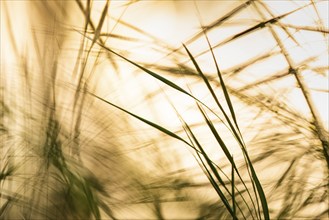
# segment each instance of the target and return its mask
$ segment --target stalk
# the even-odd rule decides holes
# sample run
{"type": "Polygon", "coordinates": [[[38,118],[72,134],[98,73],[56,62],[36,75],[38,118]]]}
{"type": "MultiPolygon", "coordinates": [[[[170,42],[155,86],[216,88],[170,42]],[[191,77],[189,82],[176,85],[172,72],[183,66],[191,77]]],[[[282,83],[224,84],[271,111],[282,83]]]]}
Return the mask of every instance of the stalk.
{"type": "MultiPolygon", "coordinates": [[[[327,171],[329,177],[329,137],[328,133],[323,126],[322,121],[317,110],[310,94],[309,89],[302,76],[299,70],[290,56],[287,50],[282,41],[274,30],[272,26],[268,24],[268,27],[273,37],[276,41],[285,58],[285,59],[289,66],[289,72],[294,75],[298,85],[300,88],[304,97],[308,107],[312,115],[312,118],[317,136],[321,142],[324,157],[325,157],[328,169],[327,171]]],[[[256,10],[263,20],[266,19],[262,10],[260,10],[257,4],[253,4],[256,10]]],[[[260,2],[266,11],[267,10],[271,15],[270,11],[264,3],[260,2]]]]}

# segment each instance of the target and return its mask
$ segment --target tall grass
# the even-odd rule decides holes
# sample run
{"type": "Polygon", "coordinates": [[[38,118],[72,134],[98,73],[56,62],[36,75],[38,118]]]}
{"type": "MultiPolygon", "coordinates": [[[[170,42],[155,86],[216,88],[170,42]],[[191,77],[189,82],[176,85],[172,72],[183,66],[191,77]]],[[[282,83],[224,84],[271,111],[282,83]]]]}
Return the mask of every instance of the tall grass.
{"type": "Polygon", "coordinates": [[[282,8],[278,2],[256,0],[240,1],[189,2],[115,1],[43,1],[21,2],[1,1],[1,37],[0,136],[1,140],[0,183],[0,219],[292,219],[297,218],[324,219],[328,217],[328,194],[329,172],[328,131],[323,119],[322,107],[316,100],[320,97],[328,97],[328,84],[318,85],[320,81],[328,80],[328,24],[320,9],[329,5],[326,1],[304,1],[280,2],[287,6],[282,8]],[[161,6],[174,7],[189,15],[185,27],[194,24],[195,32],[184,37],[183,44],[178,38],[172,46],[172,39],[161,39],[143,28],[148,28],[128,17],[139,10],[156,11],[161,6]],[[294,106],[297,99],[304,104],[302,108],[294,106]],[[303,15],[306,21],[297,21],[303,15]],[[17,13],[22,15],[15,20],[17,13]]]}

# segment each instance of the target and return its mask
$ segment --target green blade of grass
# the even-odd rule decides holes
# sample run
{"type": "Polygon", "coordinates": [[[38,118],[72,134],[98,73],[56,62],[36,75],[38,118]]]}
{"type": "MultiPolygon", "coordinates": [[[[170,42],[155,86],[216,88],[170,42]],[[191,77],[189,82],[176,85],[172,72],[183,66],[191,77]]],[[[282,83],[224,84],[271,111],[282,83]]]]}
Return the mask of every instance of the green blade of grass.
{"type": "Polygon", "coordinates": [[[218,173],[216,169],[217,168],[224,174],[227,179],[229,179],[228,178],[222,170],[212,161],[210,159],[207,155],[202,146],[199,142],[196,137],[192,131],[191,127],[190,127],[179,113],[178,111],[168,97],[166,96],[167,99],[170,104],[174,110],[177,116],[181,122],[184,130],[191,143],[193,144],[193,140],[198,147],[198,149],[201,151],[195,151],[198,153],[202,153],[202,154],[206,159],[208,158],[207,162],[211,162],[211,163],[210,167],[214,166],[216,174],[217,179],[226,190],[229,194],[229,191],[226,186],[224,182],[218,173]]]}
{"type": "Polygon", "coordinates": [[[191,147],[195,150],[196,150],[193,146],[181,137],[163,127],[139,116],[120,107],[98,96],[92,93],[89,93],[89,94],[102,101],[124,112],[145,123],[170,136],[181,141],[191,147]]]}
{"type": "MultiPolygon", "coordinates": [[[[269,215],[268,207],[266,199],[265,194],[261,185],[254,169],[252,165],[252,163],[246,150],[242,139],[239,138],[242,137],[242,136],[237,123],[233,107],[224,82],[221,75],[216,59],[214,55],[212,47],[210,46],[210,50],[214,59],[214,61],[216,65],[217,70],[223,90],[231,112],[232,116],[234,119],[236,125],[240,135],[238,138],[238,135],[236,136],[240,144],[248,164],[251,171],[251,173],[252,181],[255,183],[258,194],[260,198],[263,210],[264,217],[266,220],[270,218],[269,215]]],[[[209,45],[210,45],[210,43],[208,39],[207,37],[207,41],[209,45]]]]}
{"type": "MultiPolygon", "coordinates": [[[[214,164],[210,159],[207,154],[204,150],[201,144],[200,144],[190,128],[186,123],[187,122],[183,121],[184,125],[184,129],[187,133],[189,137],[191,136],[194,142],[198,147],[203,156],[206,160],[208,165],[215,176],[219,182],[227,191],[232,198],[233,202],[233,207],[232,209],[228,203],[227,209],[229,205],[230,208],[230,212],[233,218],[233,219],[237,219],[236,212],[236,207],[234,189],[235,187],[234,182],[234,178],[233,176],[231,180],[232,188],[232,193],[229,193],[229,192],[225,184],[220,177],[214,164]]],[[[238,171],[236,168],[234,161],[233,160],[232,166],[232,169],[236,169],[236,173],[237,172],[240,179],[244,185],[250,197],[249,189],[245,186],[245,184],[238,171]]],[[[200,159],[204,167],[209,174],[210,172],[200,157],[200,153],[198,152],[197,152],[200,159]]],[[[252,217],[254,215],[253,214],[248,205],[249,204],[246,204],[250,213],[252,217]]],[[[246,219],[246,218],[239,205],[238,207],[239,209],[244,218],[246,219]]],[[[211,182],[213,186],[214,186],[215,189],[219,186],[215,186],[213,184],[216,184],[216,182],[211,182]]],[[[242,197],[244,201],[246,200],[242,197]]],[[[220,195],[221,199],[223,198],[220,195]]],[[[226,198],[225,196],[226,201],[228,202],[226,198]]],[[[232,156],[232,161],[233,159],[233,157],[232,156]]],[[[191,143],[193,143],[192,140],[191,143]]],[[[234,175],[233,172],[232,175],[234,175]]]]}
{"type": "MultiPolygon", "coordinates": [[[[101,44],[99,43],[98,45],[103,48],[109,52],[114,54],[119,57],[131,64],[135,66],[153,77],[158,80],[169,86],[182,93],[190,97],[200,103],[208,109],[218,118],[222,121],[218,115],[210,108],[200,100],[182,88],[173,82],[148,69],[136,63],[120,54],[107,47],[103,44],[101,44]]],[[[85,37],[88,38],[89,40],[93,40],[89,37],[85,37]]]]}
{"type": "Polygon", "coordinates": [[[197,103],[199,110],[204,118],[204,119],[207,124],[207,125],[210,129],[212,133],[216,139],[216,140],[220,146],[228,160],[229,160],[232,165],[234,162],[228,149],[224,142],[218,133],[216,129],[213,124],[204,111],[201,106],[197,103]]]}
{"type": "MultiPolygon", "coordinates": [[[[206,38],[213,56],[218,75],[219,75],[220,81],[225,97],[226,101],[228,105],[233,119],[236,127],[236,129],[233,125],[231,121],[228,116],[219,102],[217,97],[210,84],[207,78],[203,73],[199,67],[195,59],[186,47],[184,46],[190,58],[195,66],[197,70],[197,71],[204,81],[212,95],[215,100],[215,101],[222,112],[231,129],[230,130],[232,133],[234,137],[239,143],[242,148],[244,148],[244,142],[237,122],[236,119],[233,107],[228,93],[224,82],[221,75],[219,68],[212,49],[209,41],[207,37],[206,32],[205,34],[206,38]]],[[[230,154],[226,152],[226,155],[228,159],[230,154]]],[[[218,135],[216,139],[219,137],[218,135]]],[[[216,131],[216,129],[213,130],[216,131]]]]}
{"type": "MultiPolygon", "coordinates": [[[[214,92],[209,83],[207,78],[202,72],[194,58],[191,54],[185,46],[185,48],[187,51],[199,74],[203,79],[218,105],[227,121],[228,122],[234,137],[239,143],[239,144],[243,150],[245,147],[244,140],[243,142],[242,136],[237,123],[233,107],[228,93],[225,84],[223,80],[216,60],[211,46],[206,34],[205,32],[205,34],[206,38],[210,48],[216,67],[218,75],[220,79],[220,82],[224,92],[225,98],[228,104],[233,119],[236,126],[236,128],[234,128],[234,127],[226,113],[220,104],[214,92]]],[[[214,132],[214,134],[216,138],[219,142],[221,146],[224,146],[220,137],[220,136],[214,132]]],[[[239,174],[237,169],[236,169],[239,176],[244,185],[247,190],[250,197],[251,199],[251,197],[250,193],[240,175],[239,174]]],[[[230,155],[228,151],[224,152],[228,159],[230,158],[230,155]]],[[[210,126],[213,132],[217,130],[210,126]]],[[[209,121],[211,126],[211,121],[206,119],[207,123],[208,123],[209,121]]],[[[225,146],[223,150],[227,149],[225,146]]],[[[203,110],[202,113],[204,113],[203,110]]]]}
{"type": "Polygon", "coordinates": [[[200,166],[205,173],[213,187],[219,196],[221,200],[224,204],[224,205],[229,212],[233,218],[235,217],[233,213],[232,209],[229,204],[229,203],[226,198],[222,191],[220,189],[216,182],[212,176],[206,165],[203,161],[199,153],[198,156],[202,164],[200,166]]]}
{"type": "Polygon", "coordinates": [[[205,31],[205,36],[209,47],[210,49],[211,54],[216,68],[217,74],[219,78],[222,89],[228,106],[230,110],[231,115],[237,128],[238,130],[239,128],[236,118],[233,106],[229,95],[225,84],[220,70],[218,65],[217,60],[215,56],[211,45],[207,35],[205,31]]]}
{"type": "MultiPolygon", "coordinates": [[[[134,114],[110,102],[94,94],[91,93],[89,94],[100,100],[122,111],[151,126],[168,135],[183,142],[195,150],[198,154],[202,154],[205,158],[212,171],[218,180],[222,185],[226,187],[225,184],[220,177],[213,163],[204,151],[202,147],[197,140],[195,136],[191,132],[193,140],[197,143],[198,143],[199,150],[197,149],[191,144],[179,136],[164,128],[152,122],[134,114]]],[[[221,190],[219,188],[215,180],[212,176],[209,170],[207,169],[208,176],[211,183],[214,187],[216,191],[231,214],[232,214],[232,210],[225,196],[221,190]]],[[[189,128],[188,125],[187,128],[189,128]]]]}
{"type": "Polygon", "coordinates": [[[261,202],[263,214],[265,220],[269,220],[270,219],[268,206],[266,197],[264,191],[260,182],[257,176],[251,161],[247,153],[246,156],[246,157],[249,163],[248,164],[250,168],[252,176],[252,179],[256,186],[257,191],[261,202]]]}
{"type": "MultiPolygon", "coordinates": [[[[234,171],[234,164],[232,164],[231,167],[231,189],[232,205],[233,213],[233,217],[236,216],[236,209],[235,194],[235,186],[234,171]]],[[[237,218],[234,218],[234,220],[237,220],[237,218]]],[[[233,156],[232,154],[232,158],[234,159],[233,156]]]]}
{"type": "Polygon", "coordinates": [[[220,176],[216,168],[211,160],[208,156],[207,154],[200,143],[199,142],[194,134],[191,129],[185,121],[182,122],[184,123],[183,125],[184,129],[189,137],[192,137],[193,142],[195,143],[202,154],[201,154],[206,160],[208,165],[211,169],[218,181],[227,191],[228,193],[229,191],[226,186],[224,182],[220,176]]]}
{"type": "MultiPolygon", "coordinates": [[[[235,131],[235,129],[230,120],[224,109],[220,103],[215,93],[210,84],[208,79],[201,70],[195,59],[185,45],[183,45],[187,52],[189,56],[197,70],[197,71],[204,81],[205,83],[216,103],[222,112],[225,118],[229,124],[231,129],[233,133],[237,133],[235,131]]],[[[220,82],[223,89],[225,98],[228,105],[233,119],[237,128],[238,128],[235,115],[232,104],[230,99],[224,82],[222,78],[218,67],[217,62],[214,56],[214,54],[211,55],[213,55],[217,70],[218,74],[220,78],[220,82]]],[[[209,46],[212,52],[212,50],[210,44],[209,45],[209,46]]]]}
{"type": "MultiPolygon", "coordinates": [[[[223,151],[225,155],[232,165],[234,165],[234,168],[238,175],[248,194],[255,209],[256,209],[249,190],[241,176],[239,171],[235,165],[235,163],[227,147],[222,139],[218,133],[216,129],[211,121],[208,117],[206,113],[199,104],[200,103],[196,103],[207,124],[218,143],[223,151]]],[[[246,154],[246,152],[244,148],[242,148],[244,154],[246,154]]],[[[251,163],[249,159],[247,163],[247,164],[251,163]]],[[[253,179],[252,177],[251,179],[253,179]]]]}
{"type": "MultiPolygon", "coordinates": [[[[203,148],[193,133],[189,126],[188,126],[185,122],[183,126],[186,133],[187,131],[188,136],[191,136],[194,142],[202,153],[201,155],[204,157],[213,174],[214,174],[217,180],[220,184],[226,188],[225,184],[222,180],[213,163],[205,152],[203,148]]],[[[234,218],[233,210],[224,194],[220,189],[218,185],[207,166],[203,161],[200,155],[201,154],[197,152],[197,154],[202,164],[202,166],[205,170],[209,179],[209,180],[221,199],[225,206],[232,216],[234,218]]]]}
{"type": "MultiPolygon", "coordinates": [[[[206,152],[204,150],[203,152],[203,147],[200,145],[192,131],[191,127],[190,127],[179,113],[168,97],[166,96],[167,99],[170,104],[175,111],[183,126],[184,131],[186,132],[187,136],[192,144],[193,144],[193,141],[190,136],[191,136],[191,133],[194,137],[193,138],[198,146],[203,155],[207,156],[206,152]]],[[[253,214],[248,204],[245,199],[242,195],[238,188],[237,188],[234,186],[241,197],[246,206],[250,213],[254,219],[253,214]]],[[[223,171],[220,167],[213,162],[212,162],[210,158],[209,157],[209,161],[213,164],[210,166],[214,166],[216,170],[217,168],[229,181],[229,178],[223,171]]],[[[223,181],[222,180],[218,173],[217,178],[220,183],[225,189],[227,193],[231,196],[232,196],[230,192],[223,181]]],[[[242,215],[244,219],[246,219],[245,215],[241,208],[239,204],[236,204],[242,215]]],[[[244,185],[245,187],[245,184],[239,175],[241,181],[244,185]]],[[[247,188],[246,187],[246,191],[248,192],[248,195],[250,195],[247,188]]],[[[198,151],[195,152],[199,153],[198,151]]]]}
{"type": "Polygon", "coordinates": [[[216,103],[217,104],[224,115],[227,121],[229,122],[229,118],[228,118],[226,113],[220,103],[216,95],[209,82],[209,81],[200,68],[198,64],[186,46],[183,43],[183,46],[187,52],[197,71],[197,72],[201,77],[204,81],[207,87],[210,92],[216,103]]]}
{"type": "MultiPolygon", "coordinates": [[[[225,97],[231,112],[232,117],[237,128],[235,128],[228,117],[226,113],[220,104],[207,78],[202,72],[194,58],[186,47],[184,46],[189,56],[196,68],[198,73],[203,79],[211,93],[216,102],[223,113],[226,119],[230,126],[235,138],[239,143],[244,154],[246,153],[245,146],[242,136],[237,123],[233,107],[223,79],[222,79],[220,71],[209,41],[207,37],[207,40],[213,57],[220,80],[221,85],[223,89],[225,97]]],[[[208,126],[211,130],[216,139],[227,158],[232,165],[234,162],[232,158],[229,151],[225,144],[218,133],[206,114],[198,103],[197,104],[199,109],[202,114],[203,115],[208,126]]],[[[237,168],[235,168],[237,173],[239,177],[246,189],[250,198],[252,198],[250,193],[239,172],[237,168]]],[[[251,200],[253,205],[256,210],[255,205],[252,199],[251,200]]],[[[250,178],[253,179],[252,174],[249,173],[250,178]]],[[[257,199],[256,189],[254,191],[257,199]]],[[[246,161],[247,165],[251,161],[246,161]]],[[[256,200],[258,205],[258,200],[256,200]]],[[[253,186],[254,188],[254,183],[253,186]]]]}
{"type": "MultiPolygon", "coordinates": [[[[197,103],[200,103],[209,109],[209,107],[208,107],[199,100],[189,93],[174,83],[159,75],[143,67],[138,64],[119,54],[102,44],[98,44],[102,47],[108,51],[116,55],[142,70],[150,75],[171,87],[191,97],[197,101],[197,103]]],[[[142,121],[173,137],[182,141],[187,144],[191,147],[194,148],[193,146],[180,137],[164,128],[138,116],[131,113],[117,106],[120,109],[142,121]]],[[[259,193],[262,194],[261,198],[262,204],[267,201],[266,200],[265,196],[255,172],[253,168],[252,169],[252,175],[255,180],[257,187],[256,187],[259,193]]],[[[244,155],[246,153],[243,142],[242,142],[240,138],[238,138],[239,144],[243,147],[241,148],[244,149],[244,155]]],[[[263,210],[268,213],[267,202],[266,205],[263,205],[263,210]]],[[[248,164],[250,164],[251,163],[249,157],[247,157],[248,159],[248,164]]],[[[107,103],[114,106],[116,106],[111,103],[107,103]]],[[[237,174],[241,177],[238,172],[237,170],[237,174]]],[[[228,153],[229,157],[227,158],[230,158],[230,156],[228,153]]],[[[249,190],[246,187],[247,191],[249,190]]],[[[268,216],[268,214],[266,215],[264,216],[268,216]]],[[[270,218],[266,218],[264,219],[268,219],[270,218]]],[[[237,133],[236,136],[238,136],[237,133]]],[[[211,109],[210,110],[213,112],[211,109]]]]}

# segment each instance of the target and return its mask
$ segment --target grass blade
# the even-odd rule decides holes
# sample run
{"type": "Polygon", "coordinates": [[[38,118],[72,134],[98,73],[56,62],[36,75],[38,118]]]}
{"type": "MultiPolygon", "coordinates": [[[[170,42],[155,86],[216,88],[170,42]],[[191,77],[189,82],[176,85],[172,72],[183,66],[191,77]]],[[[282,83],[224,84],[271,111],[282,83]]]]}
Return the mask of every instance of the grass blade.
{"type": "Polygon", "coordinates": [[[204,111],[201,106],[197,103],[197,105],[204,118],[204,119],[211,131],[214,136],[219,144],[221,148],[225,154],[225,155],[232,165],[234,163],[233,159],[227,147],[222,139],[218,133],[216,129],[213,124],[204,111]]]}
{"type": "MultiPolygon", "coordinates": [[[[184,128],[187,132],[189,136],[191,136],[194,142],[198,147],[206,161],[211,170],[217,179],[221,184],[223,186],[226,188],[225,183],[223,182],[216,169],[212,162],[197,139],[188,125],[184,122],[184,128]]],[[[199,158],[202,163],[202,167],[206,170],[207,175],[211,183],[216,191],[223,202],[225,206],[232,216],[234,218],[236,217],[233,212],[232,208],[229,203],[223,192],[220,189],[215,180],[200,156],[201,155],[197,152],[199,158]]]]}
{"type": "Polygon", "coordinates": [[[172,137],[181,141],[194,149],[195,149],[192,145],[182,138],[174,133],[161,126],[139,116],[120,107],[98,96],[92,93],[89,93],[89,94],[102,101],[124,112],[145,123],[168,135],[172,137]]]}
{"type": "MultiPolygon", "coordinates": [[[[261,22],[251,27],[228,38],[218,43],[214,46],[211,48],[213,49],[221,46],[239,38],[245,36],[258,30],[266,27],[272,24],[274,24],[278,22],[280,20],[308,6],[310,4],[306,4],[308,5],[305,5],[296,9],[286,13],[261,22]]],[[[206,50],[201,52],[194,57],[198,57],[208,52],[209,51],[208,49],[206,50]]]]}
{"type": "Polygon", "coordinates": [[[100,36],[101,30],[106,16],[108,11],[109,0],[107,0],[104,9],[103,7],[103,11],[99,22],[94,34],[94,37],[92,43],[93,46],[96,41],[97,41],[100,36]]]}
{"type": "MultiPolygon", "coordinates": [[[[231,187],[232,185],[231,189],[232,205],[233,213],[233,217],[236,217],[236,210],[235,195],[235,186],[234,171],[234,164],[232,164],[231,169],[231,187]]],[[[234,218],[234,220],[237,220],[237,218],[234,218]]],[[[233,154],[232,157],[233,159],[233,154]]]]}
{"type": "Polygon", "coordinates": [[[233,106],[227,90],[226,86],[222,77],[221,71],[220,70],[215,56],[211,45],[207,35],[205,31],[205,36],[212,56],[215,64],[217,73],[220,81],[221,86],[223,90],[224,95],[227,103],[230,110],[231,115],[237,128],[238,129],[239,129],[236,118],[233,106]]]}
{"type": "MultiPolygon", "coordinates": [[[[216,103],[224,115],[225,118],[229,124],[233,132],[233,134],[235,129],[233,126],[230,120],[219,101],[209,82],[207,78],[203,73],[197,63],[195,59],[185,45],[184,46],[190,58],[195,66],[197,70],[197,71],[204,81],[209,90],[213,97],[216,103]]],[[[231,112],[231,114],[237,128],[238,128],[235,115],[232,104],[227,91],[226,87],[222,78],[218,67],[217,62],[214,56],[214,54],[212,54],[216,65],[217,72],[219,76],[221,85],[223,89],[226,101],[228,105],[231,112]]],[[[209,45],[209,46],[212,52],[212,50],[210,44],[209,45]]]]}

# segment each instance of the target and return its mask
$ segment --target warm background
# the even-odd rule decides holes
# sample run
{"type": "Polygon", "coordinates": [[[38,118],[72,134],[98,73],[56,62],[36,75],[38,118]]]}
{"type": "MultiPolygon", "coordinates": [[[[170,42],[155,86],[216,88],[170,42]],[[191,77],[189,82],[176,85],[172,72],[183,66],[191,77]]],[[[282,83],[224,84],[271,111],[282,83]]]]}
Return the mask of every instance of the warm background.
{"type": "Polygon", "coordinates": [[[265,211],[257,190],[239,140],[243,141],[265,193],[271,219],[328,219],[328,172],[329,162],[328,139],[328,6],[328,1],[305,0],[287,1],[266,0],[156,1],[121,0],[101,1],[78,0],[56,1],[1,0],[1,16],[0,147],[0,219],[233,219],[219,194],[220,189],[231,208],[235,207],[234,216],[240,219],[263,219],[265,211]],[[207,35],[233,107],[242,136],[236,135],[229,131],[236,128],[229,102],[223,90],[206,37],[207,35]],[[188,129],[189,127],[205,151],[201,156],[192,147],[197,145],[188,129]],[[225,146],[234,159],[236,168],[232,176],[232,165],[224,151],[225,146]],[[221,111],[205,82],[210,84],[224,111],[221,111]],[[226,145],[221,144],[211,128],[215,128],[226,145]],[[215,177],[217,172],[223,179],[212,182],[208,178],[215,177]],[[197,62],[203,74],[196,70],[193,59],[197,62]],[[198,109],[196,98],[204,104],[198,109]],[[205,158],[209,158],[216,166],[209,164],[205,158]],[[189,56],[183,45],[187,47],[193,58],[189,56]]]}

